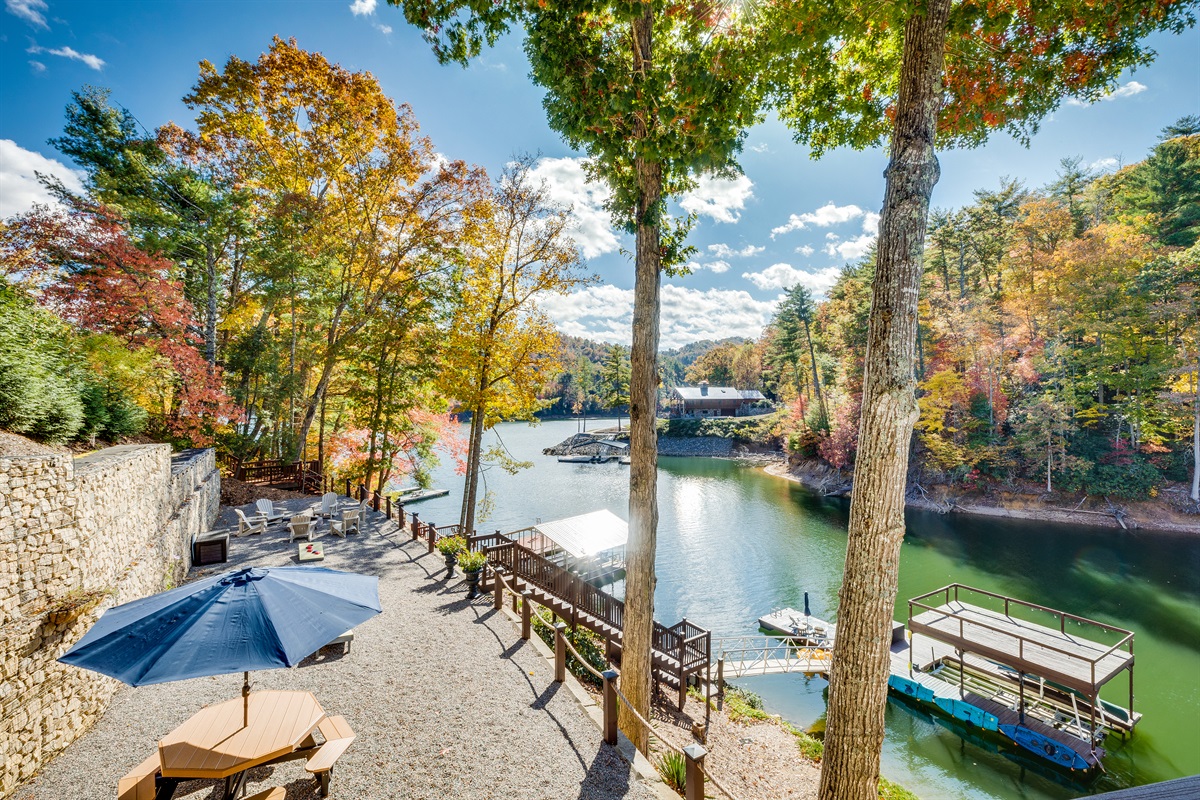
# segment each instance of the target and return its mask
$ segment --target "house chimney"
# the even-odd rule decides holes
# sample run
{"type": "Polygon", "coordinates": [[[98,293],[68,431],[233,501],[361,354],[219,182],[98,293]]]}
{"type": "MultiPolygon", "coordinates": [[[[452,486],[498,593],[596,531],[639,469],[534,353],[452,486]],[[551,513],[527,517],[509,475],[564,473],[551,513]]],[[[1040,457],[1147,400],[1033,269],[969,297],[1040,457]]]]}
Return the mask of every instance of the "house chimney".
{"type": "Polygon", "coordinates": [[[708,392],[708,388],[709,384],[706,380],[702,380],[699,385],[700,389],[701,396],[707,396],[708,392]]]}

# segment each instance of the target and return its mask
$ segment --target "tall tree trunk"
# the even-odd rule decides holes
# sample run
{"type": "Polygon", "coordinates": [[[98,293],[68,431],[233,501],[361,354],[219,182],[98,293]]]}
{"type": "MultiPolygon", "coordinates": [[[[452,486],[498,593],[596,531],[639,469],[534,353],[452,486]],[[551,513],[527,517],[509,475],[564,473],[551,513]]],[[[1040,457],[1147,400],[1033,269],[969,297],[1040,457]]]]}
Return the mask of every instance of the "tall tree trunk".
{"type": "Polygon", "coordinates": [[[1191,498],[1194,503],[1200,502],[1200,355],[1198,355],[1196,377],[1193,400],[1194,411],[1193,434],[1193,475],[1191,491],[1191,498]]]}
{"type": "MultiPolygon", "coordinates": [[[[648,719],[651,693],[651,654],[654,608],[656,539],[658,522],[656,424],[661,269],[660,204],[662,189],[662,165],[639,156],[635,161],[638,195],[636,215],[635,277],[632,331],[630,389],[630,454],[629,529],[621,674],[621,690],[636,710],[648,719]]],[[[649,3],[632,23],[634,84],[641,86],[652,57],[653,12],[649,3]]],[[[622,704],[619,717],[620,728],[643,754],[648,750],[648,733],[622,704]]],[[[645,136],[649,121],[640,118],[635,128],[635,136],[645,136]]]]}
{"type": "Polygon", "coordinates": [[[838,633],[833,654],[819,800],[876,800],[884,726],[891,632],[897,586],[900,547],[904,532],[904,496],[912,430],[919,413],[915,395],[914,365],[917,306],[930,198],[940,172],[934,149],[950,0],[929,0],[924,14],[916,13],[906,22],[898,104],[894,123],[881,223],[864,373],[863,403],[843,583],[839,595],[838,633]]]}
{"type": "Polygon", "coordinates": [[[804,318],[803,323],[810,356],[811,365],[813,380],[813,386],[817,400],[821,423],[823,428],[828,428],[828,417],[826,405],[822,396],[817,363],[815,357],[815,351],[811,337],[808,320],[804,318]]]}
{"type": "Polygon", "coordinates": [[[205,346],[205,359],[211,367],[216,365],[217,339],[217,299],[218,295],[217,256],[214,246],[210,243],[206,243],[206,306],[204,336],[205,346]]]}
{"type": "Polygon", "coordinates": [[[473,422],[468,454],[468,488],[464,499],[466,504],[462,520],[460,524],[465,534],[469,535],[473,534],[479,483],[482,437],[484,430],[484,419],[485,409],[481,406],[473,411],[473,422]]]}

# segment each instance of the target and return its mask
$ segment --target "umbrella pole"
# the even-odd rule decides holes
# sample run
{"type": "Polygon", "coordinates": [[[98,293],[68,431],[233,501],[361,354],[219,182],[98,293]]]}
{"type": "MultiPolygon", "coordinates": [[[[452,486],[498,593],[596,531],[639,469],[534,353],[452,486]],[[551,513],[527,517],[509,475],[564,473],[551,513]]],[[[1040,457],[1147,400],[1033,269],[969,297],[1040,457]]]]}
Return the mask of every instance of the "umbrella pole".
{"type": "Polygon", "coordinates": [[[248,727],[248,699],[250,694],[249,673],[247,670],[244,674],[244,683],[242,689],[242,695],[244,703],[244,727],[248,727]]]}

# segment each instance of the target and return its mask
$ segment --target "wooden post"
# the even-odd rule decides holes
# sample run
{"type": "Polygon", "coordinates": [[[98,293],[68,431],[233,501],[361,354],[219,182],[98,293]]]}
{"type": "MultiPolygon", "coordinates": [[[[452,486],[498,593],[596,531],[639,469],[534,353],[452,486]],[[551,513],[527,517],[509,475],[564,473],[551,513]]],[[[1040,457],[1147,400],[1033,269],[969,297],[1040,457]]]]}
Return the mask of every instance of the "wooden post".
{"type": "Polygon", "coordinates": [[[723,703],[725,694],[724,671],[724,656],[717,659],[717,704],[718,710],[723,710],[723,703]]]}
{"type": "Polygon", "coordinates": [[[436,528],[431,522],[427,522],[425,525],[428,552],[432,553],[435,547],[436,533],[436,528]]]}
{"type": "Polygon", "coordinates": [[[415,540],[419,537],[419,516],[417,512],[413,512],[411,515],[411,531],[412,539],[415,540]]]}
{"type": "Polygon", "coordinates": [[[386,516],[388,520],[392,520],[392,502],[390,496],[386,498],[386,516]]]}
{"type": "Polygon", "coordinates": [[[520,590],[519,584],[516,578],[512,576],[510,572],[510,577],[512,577],[512,583],[511,587],[513,591],[511,603],[513,613],[518,612],[518,594],[520,590]]]}
{"type": "Polygon", "coordinates": [[[502,608],[504,592],[503,584],[499,572],[494,570],[493,587],[493,610],[498,611],[502,608]]]}
{"type": "Polygon", "coordinates": [[[527,592],[522,595],[521,614],[521,638],[527,642],[531,636],[532,610],[531,606],[532,602],[529,593],[527,592]]]}
{"type": "Polygon", "coordinates": [[[688,684],[687,683],[688,677],[683,671],[682,666],[679,675],[678,706],[678,710],[682,712],[684,709],[686,701],[688,684]]]}
{"type": "Polygon", "coordinates": [[[615,683],[618,676],[617,672],[611,669],[603,672],[603,724],[602,728],[604,741],[609,745],[616,746],[618,737],[617,710],[618,702],[615,683]]]}
{"type": "Polygon", "coordinates": [[[562,622],[557,622],[554,627],[555,631],[555,674],[554,681],[561,683],[565,681],[566,669],[566,640],[565,636],[566,624],[562,622]]]}
{"type": "Polygon", "coordinates": [[[345,493],[348,498],[353,499],[351,491],[351,482],[348,478],[345,481],[345,493]]]}
{"type": "Polygon", "coordinates": [[[705,778],[703,770],[703,763],[708,751],[699,744],[693,743],[683,748],[686,766],[685,781],[685,800],[704,800],[704,788],[705,778]]]}

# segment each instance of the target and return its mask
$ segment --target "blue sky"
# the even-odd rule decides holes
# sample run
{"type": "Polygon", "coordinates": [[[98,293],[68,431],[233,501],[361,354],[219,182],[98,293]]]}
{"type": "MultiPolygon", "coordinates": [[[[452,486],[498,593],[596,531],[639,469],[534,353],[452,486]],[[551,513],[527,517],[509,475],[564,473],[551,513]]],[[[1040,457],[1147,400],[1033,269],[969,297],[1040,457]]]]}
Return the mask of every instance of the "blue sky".
{"type": "MultiPolygon", "coordinates": [[[[186,126],[192,119],[180,100],[196,80],[202,58],[220,65],[232,54],[250,60],[269,47],[272,36],[290,37],[348,68],[373,72],[389,95],[410,105],[439,152],[498,171],[515,153],[532,152],[542,156],[539,172],[559,200],[573,205],[579,221],[577,237],[601,283],[567,298],[554,298],[545,305],[565,332],[628,342],[633,268],[617,250],[623,243],[599,208],[604,189],[583,183],[577,157],[546,124],[539,89],[531,83],[519,39],[511,36],[469,68],[439,66],[398,9],[370,0],[220,0],[113,2],[46,0],[7,0],[0,18],[0,214],[7,216],[38,198],[32,170],[52,171],[70,181],[69,167],[45,140],[60,133],[69,92],[87,84],[103,85],[149,129],[171,120],[186,126]]],[[[691,241],[700,251],[692,276],[664,281],[663,346],[730,335],[758,335],[783,287],[802,281],[821,294],[844,264],[861,254],[873,237],[883,191],[884,152],[837,151],[815,162],[778,121],[770,119],[750,132],[741,162],[746,175],[738,181],[707,181],[683,203],[701,216],[691,241]]],[[[1194,29],[1179,37],[1159,36],[1151,42],[1160,55],[1154,65],[1123,77],[1114,96],[1090,106],[1064,105],[1046,122],[1028,150],[1002,135],[980,149],[941,154],[942,176],[933,196],[935,206],[951,207],[970,202],[973,189],[996,186],[1001,176],[1011,176],[1037,187],[1051,180],[1059,158],[1077,155],[1100,170],[1142,159],[1163,126],[1182,116],[1200,112],[1200,32],[1194,29]]]]}

